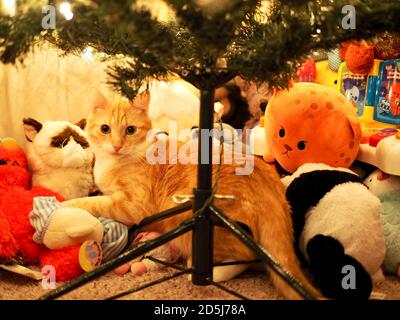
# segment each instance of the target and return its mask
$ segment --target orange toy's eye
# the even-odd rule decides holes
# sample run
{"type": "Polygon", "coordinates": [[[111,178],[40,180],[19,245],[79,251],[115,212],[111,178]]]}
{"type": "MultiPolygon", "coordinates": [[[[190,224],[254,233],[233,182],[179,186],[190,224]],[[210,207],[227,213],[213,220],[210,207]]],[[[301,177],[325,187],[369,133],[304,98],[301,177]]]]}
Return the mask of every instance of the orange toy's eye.
{"type": "Polygon", "coordinates": [[[285,130],[282,126],[281,129],[279,131],[279,135],[282,139],[285,135],[285,130]]]}
{"type": "Polygon", "coordinates": [[[303,150],[307,147],[306,146],[307,141],[302,140],[298,142],[297,146],[299,150],[303,150]]]}

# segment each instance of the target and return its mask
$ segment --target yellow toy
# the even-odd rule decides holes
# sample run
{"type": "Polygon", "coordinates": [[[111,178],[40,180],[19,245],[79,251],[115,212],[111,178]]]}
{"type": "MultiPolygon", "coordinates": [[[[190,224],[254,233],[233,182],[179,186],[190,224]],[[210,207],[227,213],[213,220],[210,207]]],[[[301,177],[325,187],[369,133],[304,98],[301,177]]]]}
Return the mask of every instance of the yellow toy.
{"type": "Polygon", "coordinates": [[[330,69],[329,65],[328,60],[323,60],[316,62],[316,74],[315,83],[325,85],[334,89],[337,89],[338,83],[337,85],[338,79],[338,73],[330,69]]]}

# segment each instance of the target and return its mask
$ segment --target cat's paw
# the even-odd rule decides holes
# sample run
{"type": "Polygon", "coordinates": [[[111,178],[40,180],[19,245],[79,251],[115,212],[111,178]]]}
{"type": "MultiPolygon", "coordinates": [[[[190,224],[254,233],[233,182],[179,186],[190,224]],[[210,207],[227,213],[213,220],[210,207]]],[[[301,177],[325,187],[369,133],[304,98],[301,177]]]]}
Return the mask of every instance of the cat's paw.
{"type": "Polygon", "coordinates": [[[132,275],[138,276],[143,274],[149,271],[146,265],[143,261],[132,261],[130,262],[122,265],[114,269],[114,273],[118,274],[119,275],[123,275],[129,272],[130,271],[132,275]]]}
{"type": "Polygon", "coordinates": [[[148,272],[149,271],[146,265],[143,261],[133,262],[130,268],[131,273],[134,275],[140,276],[141,275],[148,272]]]}
{"type": "Polygon", "coordinates": [[[65,201],[61,203],[61,206],[64,207],[74,207],[79,208],[79,201],[75,200],[77,199],[73,199],[71,200],[65,201]]]}
{"type": "Polygon", "coordinates": [[[124,264],[114,269],[114,273],[119,274],[117,275],[122,275],[127,273],[131,268],[132,263],[128,263],[124,264]]]}

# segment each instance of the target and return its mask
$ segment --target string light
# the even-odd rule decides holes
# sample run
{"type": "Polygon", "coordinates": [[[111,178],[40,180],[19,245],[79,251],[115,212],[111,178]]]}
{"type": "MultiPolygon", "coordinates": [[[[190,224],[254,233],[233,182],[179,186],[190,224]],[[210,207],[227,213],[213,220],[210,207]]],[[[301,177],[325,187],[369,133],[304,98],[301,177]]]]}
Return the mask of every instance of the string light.
{"type": "Polygon", "coordinates": [[[63,2],[62,4],[61,2],[59,9],[60,13],[62,13],[66,19],[67,20],[71,20],[73,18],[73,14],[71,8],[71,6],[69,2],[63,2]]]}
{"type": "Polygon", "coordinates": [[[88,47],[84,49],[82,53],[82,56],[85,60],[90,61],[94,61],[93,52],[93,48],[89,47],[88,47]]]}
{"type": "Polygon", "coordinates": [[[3,9],[8,15],[13,16],[16,14],[16,0],[2,0],[2,5],[3,9]]]}

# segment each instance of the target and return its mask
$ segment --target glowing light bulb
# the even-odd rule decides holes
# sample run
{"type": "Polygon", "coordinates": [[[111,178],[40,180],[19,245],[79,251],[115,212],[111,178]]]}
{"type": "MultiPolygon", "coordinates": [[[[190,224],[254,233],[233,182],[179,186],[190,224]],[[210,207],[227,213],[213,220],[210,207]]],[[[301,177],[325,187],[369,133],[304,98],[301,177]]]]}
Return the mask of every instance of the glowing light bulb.
{"type": "Polygon", "coordinates": [[[16,14],[16,0],[2,0],[2,5],[3,9],[8,15],[13,16],[16,14]]]}
{"type": "Polygon", "coordinates": [[[73,18],[73,14],[71,10],[71,6],[69,2],[64,2],[60,4],[59,10],[61,14],[63,14],[66,19],[67,20],[71,20],[73,18]]]}
{"type": "Polygon", "coordinates": [[[94,61],[93,53],[93,49],[94,48],[88,47],[84,49],[82,55],[83,58],[88,61],[94,61]]]}

